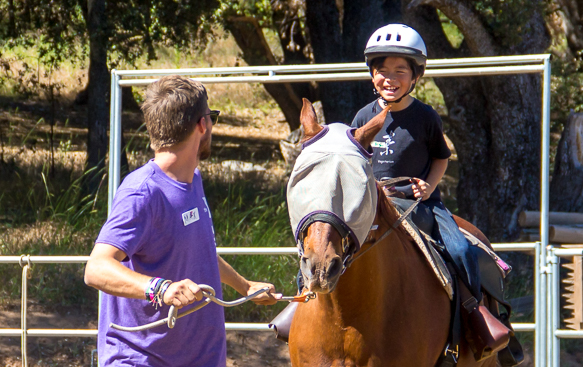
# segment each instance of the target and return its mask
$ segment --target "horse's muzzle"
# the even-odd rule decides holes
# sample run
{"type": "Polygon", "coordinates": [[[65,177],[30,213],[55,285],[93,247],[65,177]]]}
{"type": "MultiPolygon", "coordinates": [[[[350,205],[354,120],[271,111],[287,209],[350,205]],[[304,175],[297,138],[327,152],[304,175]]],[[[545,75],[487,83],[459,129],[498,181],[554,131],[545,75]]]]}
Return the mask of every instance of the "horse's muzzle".
{"type": "Polygon", "coordinates": [[[310,291],[324,294],[332,292],[335,288],[342,271],[343,266],[341,256],[336,255],[328,259],[319,259],[315,256],[302,256],[300,267],[304,280],[304,286],[308,288],[310,291]]]}

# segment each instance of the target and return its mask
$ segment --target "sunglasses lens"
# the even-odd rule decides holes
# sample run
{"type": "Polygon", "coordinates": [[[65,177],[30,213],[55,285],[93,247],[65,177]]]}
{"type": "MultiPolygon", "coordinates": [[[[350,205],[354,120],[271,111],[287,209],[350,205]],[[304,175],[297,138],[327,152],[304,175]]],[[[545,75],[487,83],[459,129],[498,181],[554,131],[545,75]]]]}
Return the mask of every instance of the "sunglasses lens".
{"type": "Polygon", "coordinates": [[[211,111],[210,116],[212,124],[215,125],[218,121],[219,115],[219,111],[211,111]]]}

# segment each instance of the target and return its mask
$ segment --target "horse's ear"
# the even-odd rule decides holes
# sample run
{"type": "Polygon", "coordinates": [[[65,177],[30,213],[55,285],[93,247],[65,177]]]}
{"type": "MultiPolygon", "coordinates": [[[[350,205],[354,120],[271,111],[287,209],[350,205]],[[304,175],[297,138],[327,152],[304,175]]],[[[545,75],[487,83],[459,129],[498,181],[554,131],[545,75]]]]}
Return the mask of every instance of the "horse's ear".
{"type": "Polygon", "coordinates": [[[300,121],[304,129],[304,138],[302,139],[302,143],[308,141],[320,132],[324,128],[318,124],[316,113],[310,101],[303,97],[303,105],[300,116],[300,121]]]}
{"type": "Polygon", "coordinates": [[[386,116],[390,109],[390,106],[387,106],[382,112],[371,119],[366,124],[359,128],[355,132],[355,138],[360,144],[363,148],[368,149],[373,140],[376,135],[381,129],[385,122],[386,116]]]}

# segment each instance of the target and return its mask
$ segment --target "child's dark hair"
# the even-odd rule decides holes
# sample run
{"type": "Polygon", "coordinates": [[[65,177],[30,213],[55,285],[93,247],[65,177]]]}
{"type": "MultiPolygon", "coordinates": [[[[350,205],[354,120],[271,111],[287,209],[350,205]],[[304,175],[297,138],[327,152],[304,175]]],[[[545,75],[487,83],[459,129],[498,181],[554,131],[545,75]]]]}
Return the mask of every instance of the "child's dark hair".
{"type": "MultiPolygon", "coordinates": [[[[413,79],[417,78],[417,76],[422,76],[424,72],[424,66],[418,65],[416,63],[413,59],[403,57],[408,63],[409,66],[413,73],[412,78],[413,79]]],[[[371,75],[373,75],[373,70],[377,70],[381,67],[388,56],[383,57],[377,57],[370,61],[369,70],[371,75]]],[[[399,56],[397,57],[401,57],[403,56],[399,56]]]]}

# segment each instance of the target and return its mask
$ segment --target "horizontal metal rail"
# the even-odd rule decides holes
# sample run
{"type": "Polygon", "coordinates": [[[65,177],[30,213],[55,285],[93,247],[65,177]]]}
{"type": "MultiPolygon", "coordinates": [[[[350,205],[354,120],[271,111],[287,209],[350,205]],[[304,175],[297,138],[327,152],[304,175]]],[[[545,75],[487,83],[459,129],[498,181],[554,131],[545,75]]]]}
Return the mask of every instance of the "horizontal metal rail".
{"type": "MultiPolygon", "coordinates": [[[[174,74],[181,75],[219,75],[224,74],[228,75],[241,74],[285,74],[300,73],[323,72],[364,72],[368,73],[368,66],[363,62],[353,63],[290,65],[254,66],[232,67],[202,68],[170,69],[130,70],[117,70],[116,74],[124,78],[129,77],[161,76],[174,74]]],[[[449,59],[433,59],[427,60],[427,71],[437,68],[467,67],[486,66],[501,66],[521,64],[541,64],[549,55],[519,55],[517,56],[487,57],[449,59]]]]}
{"type": "MultiPolygon", "coordinates": [[[[222,255],[297,255],[298,252],[296,247],[216,247],[217,254],[222,255]]],[[[64,264],[85,263],[89,260],[89,256],[68,256],[30,255],[30,262],[33,264],[53,264],[60,263],[64,264]]],[[[536,243],[496,243],[492,244],[495,251],[521,251],[526,252],[533,251],[536,247],[536,243]]],[[[22,258],[21,256],[0,256],[0,264],[19,264],[22,258]]],[[[582,250],[578,250],[579,255],[582,250]]]]}
{"type": "MultiPolygon", "coordinates": [[[[217,253],[220,255],[298,255],[297,247],[217,247],[217,253]]],[[[28,328],[26,331],[26,336],[35,337],[95,337],[97,334],[97,329],[32,329],[28,328]]],[[[53,256],[34,255],[26,257],[29,264],[82,264],[88,262],[89,256],[53,256]]],[[[267,323],[225,323],[226,330],[243,331],[263,331],[270,330],[267,323]]],[[[496,251],[533,251],[536,247],[537,243],[528,243],[512,244],[501,243],[492,245],[496,251]]],[[[24,256],[0,256],[0,264],[21,264],[24,256]]],[[[18,329],[0,328],[0,336],[8,336],[15,337],[23,335],[23,329],[18,329]]],[[[529,323],[514,323],[513,326],[516,331],[535,331],[535,324],[529,323]]]]}
{"type": "MultiPolygon", "coordinates": [[[[345,72],[343,73],[309,74],[287,75],[283,75],[273,74],[264,76],[260,75],[256,76],[230,76],[208,77],[196,77],[192,79],[208,84],[247,83],[282,83],[313,82],[328,81],[332,80],[337,81],[348,81],[369,80],[372,76],[367,72],[345,72]]],[[[479,67],[460,69],[429,69],[425,72],[425,76],[430,77],[474,76],[504,75],[511,74],[538,73],[544,71],[544,66],[540,65],[525,65],[523,66],[505,66],[503,69],[499,67],[479,67]]],[[[119,86],[146,86],[160,79],[153,78],[151,79],[123,79],[119,81],[119,86]]]]}

